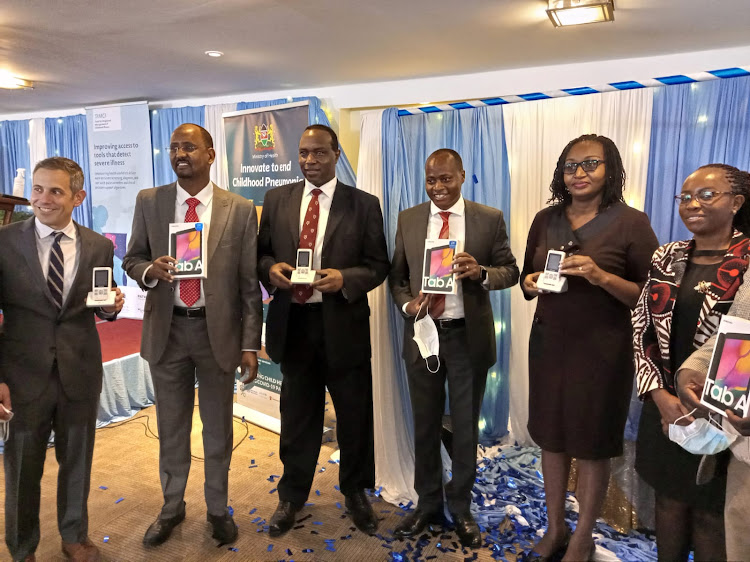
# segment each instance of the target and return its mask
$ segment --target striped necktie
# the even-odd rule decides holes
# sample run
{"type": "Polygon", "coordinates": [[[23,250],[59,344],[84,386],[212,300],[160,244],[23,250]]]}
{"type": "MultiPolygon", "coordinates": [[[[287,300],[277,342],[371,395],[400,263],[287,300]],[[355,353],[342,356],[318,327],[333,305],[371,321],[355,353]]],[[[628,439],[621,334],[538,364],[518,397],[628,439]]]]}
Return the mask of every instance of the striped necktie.
{"type": "Polygon", "coordinates": [[[62,309],[63,299],[64,275],[64,261],[60,243],[61,238],[64,236],[64,232],[53,232],[54,240],[51,247],[47,278],[47,285],[58,309],[62,309]]]}

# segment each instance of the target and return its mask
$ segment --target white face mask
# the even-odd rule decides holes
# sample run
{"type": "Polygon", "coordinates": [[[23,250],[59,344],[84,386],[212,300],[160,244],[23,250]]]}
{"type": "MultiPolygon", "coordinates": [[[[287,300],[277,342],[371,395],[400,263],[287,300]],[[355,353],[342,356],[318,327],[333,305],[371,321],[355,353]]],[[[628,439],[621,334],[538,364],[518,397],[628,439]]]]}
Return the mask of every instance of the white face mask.
{"type": "MultiPolygon", "coordinates": [[[[440,367],[439,352],[439,338],[437,329],[433,319],[427,312],[424,317],[414,322],[414,333],[413,340],[417,343],[421,356],[426,360],[427,368],[431,373],[437,373],[440,367]],[[436,367],[431,369],[431,365],[436,367]]],[[[418,319],[423,306],[421,305],[417,317],[418,319]]]]}
{"type": "Polygon", "coordinates": [[[6,409],[4,405],[0,404],[0,408],[8,414],[9,414],[9,418],[6,420],[0,420],[0,439],[4,442],[8,440],[10,436],[10,421],[13,417],[13,412],[7,409],[6,409]]]}
{"type": "MultiPolygon", "coordinates": [[[[728,434],[705,418],[697,418],[690,424],[685,426],[674,424],[669,424],[669,438],[690,453],[698,455],[713,455],[725,450],[736,440],[737,435],[728,434]]],[[[692,415],[696,410],[695,409],[687,415],[692,415]]],[[[677,418],[676,422],[686,417],[677,418]]]]}

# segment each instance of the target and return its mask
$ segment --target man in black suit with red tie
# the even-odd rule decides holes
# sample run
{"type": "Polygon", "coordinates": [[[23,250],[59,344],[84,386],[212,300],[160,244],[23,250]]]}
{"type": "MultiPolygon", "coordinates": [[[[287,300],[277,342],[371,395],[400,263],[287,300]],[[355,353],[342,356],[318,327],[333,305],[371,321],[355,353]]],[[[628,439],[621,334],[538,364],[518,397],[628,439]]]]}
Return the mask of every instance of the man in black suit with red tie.
{"type": "Polygon", "coordinates": [[[367,293],[384,281],[389,268],[382,216],[378,198],[337,181],[334,168],[340,153],[335,132],[327,126],[312,125],[304,131],[299,144],[299,162],[305,181],[272,189],[265,195],[258,242],[259,277],[274,295],[267,316],[266,349],[271,358],[282,366],[280,458],[284,464],[284,473],[278,485],[279,504],[269,524],[271,536],[280,536],[294,525],[296,514],[308,499],[318,458],[323,431],[325,392],[327,386],[336,409],[340,462],[340,488],[353,521],[362,532],[375,533],[378,522],[363,490],[374,486],[374,470],[371,357],[367,293]],[[312,285],[292,285],[290,279],[298,248],[313,249],[312,267],[319,277],[312,285]]]}

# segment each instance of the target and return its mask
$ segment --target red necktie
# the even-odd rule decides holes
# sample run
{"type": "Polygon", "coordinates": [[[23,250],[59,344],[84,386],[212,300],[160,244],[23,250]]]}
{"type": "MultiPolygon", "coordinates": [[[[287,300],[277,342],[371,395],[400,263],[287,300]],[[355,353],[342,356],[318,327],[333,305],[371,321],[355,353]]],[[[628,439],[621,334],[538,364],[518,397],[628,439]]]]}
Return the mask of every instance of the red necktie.
{"type": "MultiPolygon", "coordinates": [[[[445,295],[439,294],[432,294],[431,297],[429,314],[434,318],[439,318],[444,313],[445,307],[445,295]]],[[[449,238],[449,218],[452,212],[443,211],[439,213],[443,221],[439,236],[440,239],[445,239],[449,238]]]]}
{"type": "MultiPolygon", "coordinates": [[[[179,282],[180,299],[184,302],[187,307],[191,307],[200,298],[201,290],[200,279],[186,279],[179,282]]],[[[201,202],[196,198],[188,198],[186,202],[188,206],[184,222],[199,222],[198,216],[196,210],[197,205],[201,202]]]]}
{"type": "MultiPolygon", "coordinates": [[[[318,196],[322,193],[321,189],[316,188],[311,191],[312,196],[305,215],[300,234],[299,249],[309,249],[314,252],[319,216],[320,215],[319,208],[318,196]]],[[[297,302],[303,304],[313,295],[313,289],[311,285],[296,285],[294,289],[294,297],[297,302]]]]}

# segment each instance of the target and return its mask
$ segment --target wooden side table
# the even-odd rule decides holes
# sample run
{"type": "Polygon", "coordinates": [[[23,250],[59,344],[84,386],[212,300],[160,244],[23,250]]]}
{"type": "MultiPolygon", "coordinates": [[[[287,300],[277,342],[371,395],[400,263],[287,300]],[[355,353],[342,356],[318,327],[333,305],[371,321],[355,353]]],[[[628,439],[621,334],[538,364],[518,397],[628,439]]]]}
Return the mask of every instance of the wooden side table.
{"type": "Polygon", "coordinates": [[[0,195],[0,209],[3,213],[2,224],[6,225],[10,223],[14,209],[16,205],[27,206],[31,204],[27,199],[6,195],[0,195]]]}

